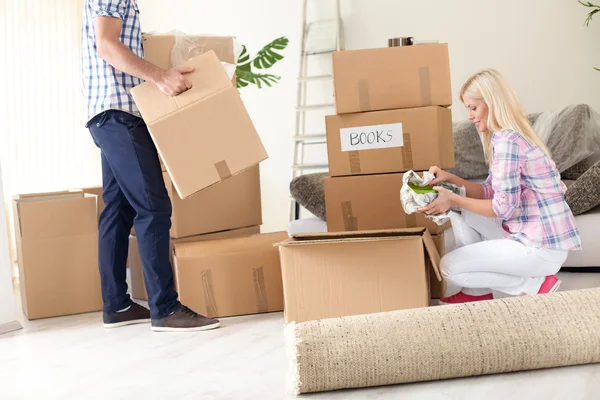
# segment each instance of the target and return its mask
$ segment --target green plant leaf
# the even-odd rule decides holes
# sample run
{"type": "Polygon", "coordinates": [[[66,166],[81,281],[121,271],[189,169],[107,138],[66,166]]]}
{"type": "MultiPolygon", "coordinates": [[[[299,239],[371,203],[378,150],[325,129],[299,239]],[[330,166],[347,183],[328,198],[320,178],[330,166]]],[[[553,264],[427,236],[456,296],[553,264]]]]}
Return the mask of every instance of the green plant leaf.
{"type": "Polygon", "coordinates": [[[253,61],[253,66],[258,69],[265,69],[270,68],[278,61],[279,61],[285,57],[277,52],[285,49],[290,41],[285,37],[281,37],[274,40],[261,49],[257,54],[253,61]]]}
{"type": "Polygon", "coordinates": [[[238,59],[238,61],[236,67],[236,72],[240,70],[245,70],[250,71],[251,67],[250,56],[245,45],[242,46],[242,51],[238,59]]]}
{"type": "Polygon", "coordinates": [[[264,84],[270,88],[274,83],[279,82],[280,76],[269,74],[257,74],[249,70],[237,70],[237,76],[236,74],[237,84],[237,88],[241,88],[246,87],[250,84],[255,84],[258,88],[262,88],[264,84]]]}
{"type": "Polygon", "coordinates": [[[589,23],[592,21],[593,17],[596,13],[600,12],[600,5],[597,5],[590,2],[589,1],[585,2],[578,0],[579,3],[585,7],[589,8],[593,8],[593,10],[589,12],[584,24],[587,27],[589,27],[589,23]]]}

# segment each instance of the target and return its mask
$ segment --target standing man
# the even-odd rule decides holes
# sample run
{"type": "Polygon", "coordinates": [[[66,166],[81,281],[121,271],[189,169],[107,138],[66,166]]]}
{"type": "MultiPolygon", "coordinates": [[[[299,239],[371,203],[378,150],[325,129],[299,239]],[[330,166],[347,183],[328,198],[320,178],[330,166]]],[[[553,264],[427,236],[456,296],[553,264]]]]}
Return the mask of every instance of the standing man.
{"type": "Polygon", "coordinates": [[[143,48],[137,0],[85,0],[82,45],[82,68],[88,127],[95,143],[101,151],[104,208],[99,219],[99,261],[104,307],[103,317],[104,327],[109,328],[151,321],[152,331],[191,331],[219,328],[219,320],[203,317],[178,302],[170,261],[171,204],[163,179],[158,154],[147,128],[130,94],[130,90],[144,81],[154,82],[166,95],[175,96],[192,87],[184,75],[194,69],[181,67],[165,71],[143,60],[143,48]],[[127,293],[126,274],[126,263],[128,252],[128,237],[134,223],[142,263],[150,310],[133,302],[127,293]]]}

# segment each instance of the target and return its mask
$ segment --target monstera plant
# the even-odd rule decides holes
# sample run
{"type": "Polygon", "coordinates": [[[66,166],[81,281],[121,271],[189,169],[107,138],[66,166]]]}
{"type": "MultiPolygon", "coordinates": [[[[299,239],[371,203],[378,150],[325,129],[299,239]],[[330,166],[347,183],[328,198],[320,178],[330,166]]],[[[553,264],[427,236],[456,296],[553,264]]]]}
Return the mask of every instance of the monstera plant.
{"type": "Polygon", "coordinates": [[[252,58],[244,45],[236,66],[237,89],[242,88],[253,84],[260,88],[266,85],[270,87],[280,80],[280,76],[260,72],[260,70],[265,70],[270,68],[285,57],[280,53],[287,47],[289,40],[285,37],[280,37],[265,46],[252,58]]]}
{"type": "MultiPolygon", "coordinates": [[[[589,12],[584,24],[588,27],[590,22],[592,21],[593,17],[596,13],[600,12],[600,5],[597,5],[590,2],[589,1],[585,2],[579,1],[579,3],[586,7],[591,9],[589,12]]],[[[595,67],[594,68],[595,70],[600,71],[600,69],[595,67]]]]}

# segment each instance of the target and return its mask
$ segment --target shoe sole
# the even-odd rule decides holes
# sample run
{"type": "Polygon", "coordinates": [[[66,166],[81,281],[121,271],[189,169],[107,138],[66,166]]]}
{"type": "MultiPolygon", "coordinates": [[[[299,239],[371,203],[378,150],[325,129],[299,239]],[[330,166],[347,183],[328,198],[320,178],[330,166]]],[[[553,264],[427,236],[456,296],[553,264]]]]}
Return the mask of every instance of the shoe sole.
{"type": "Polygon", "coordinates": [[[157,327],[153,326],[152,325],[151,330],[155,332],[187,332],[202,331],[215,329],[220,327],[220,322],[219,322],[215,324],[198,327],[184,328],[162,327],[157,327]]]}
{"type": "Polygon", "coordinates": [[[556,292],[560,286],[561,286],[562,282],[561,280],[557,280],[551,289],[546,293],[543,294],[548,294],[556,292]]]}
{"type": "Polygon", "coordinates": [[[130,325],[138,324],[147,323],[151,322],[151,319],[138,319],[140,320],[136,320],[124,321],[122,322],[109,324],[105,323],[103,325],[104,328],[109,329],[127,326],[130,325]]]}

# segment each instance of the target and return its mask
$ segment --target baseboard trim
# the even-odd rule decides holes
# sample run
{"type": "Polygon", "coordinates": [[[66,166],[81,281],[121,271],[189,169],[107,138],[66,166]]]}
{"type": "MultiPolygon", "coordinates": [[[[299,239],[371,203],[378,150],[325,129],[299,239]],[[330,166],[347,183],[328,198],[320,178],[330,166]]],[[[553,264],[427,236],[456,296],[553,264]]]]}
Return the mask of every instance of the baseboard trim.
{"type": "Polygon", "coordinates": [[[14,331],[21,329],[22,329],[20,322],[16,321],[11,321],[11,322],[0,324],[0,335],[14,331]]]}

